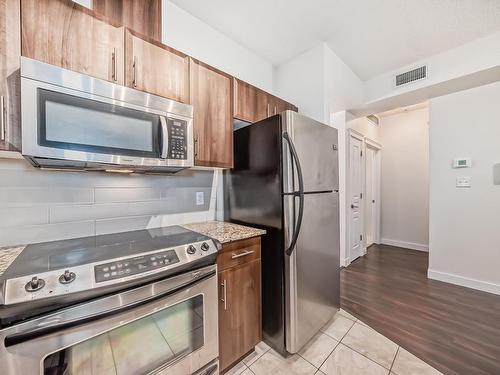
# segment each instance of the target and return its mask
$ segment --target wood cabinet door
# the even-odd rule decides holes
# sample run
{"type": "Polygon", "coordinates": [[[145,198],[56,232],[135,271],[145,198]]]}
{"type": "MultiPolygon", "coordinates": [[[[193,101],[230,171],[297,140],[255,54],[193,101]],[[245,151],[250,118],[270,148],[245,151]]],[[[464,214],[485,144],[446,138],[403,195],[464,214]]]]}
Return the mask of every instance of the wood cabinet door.
{"type": "Polygon", "coordinates": [[[93,7],[94,11],[103,15],[110,19],[113,23],[122,25],[157,41],[161,43],[162,21],[162,0],[93,0],[93,7]]]}
{"type": "Polygon", "coordinates": [[[189,102],[189,57],[173,49],[152,40],[147,41],[141,38],[135,33],[129,30],[125,31],[125,80],[127,86],[185,103],[189,102]]]}
{"type": "Polygon", "coordinates": [[[20,43],[20,0],[0,0],[0,150],[5,151],[19,151],[21,146],[20,121],[20,83],[18,71],[21,44],[20,43]]]}
{"type": "Polygon", "coordinates": [[[22,55],[34,59],[116,83],[124,84],[124,76],[123,71],[124,63],[124,35],[123,28],[117,28],[93,16],[91,11],[69,0],[22,0],[21,15],[22,45],[22,55]]]}
{"type": "Polygon", "coordinates": [[[268,104],[269,95],[264,91],[241,80],[234,78],[234,97],[233,101],[234,109],[234,117],[237,119],[253,123],[268,117],[269,109],[269,102],[268,104]]]}
{"type": "Polygon", "coordinates": [[[219,358],[221,370],[225,369],[253,349],[261,339],[261,261],[258,259],[230,269],[220,272],[218,276],[219,286],[219,358]]]}
{"type": "Polygon", "coordinates": [[[284,111],[288,109],[297,110],[295,106],[281,99],[238,79],[234,78],[234,98],[233,102],[234,108],[234,117],[240,120],[247,121],[253,123],[284,111]]]}
{"type": "Polygon", "coordinates": [[[195,166],[230,168],[233,166],[233,125],[232,102],[232,77],[218,70],[196,60],[190,58],[190,102],[193,106],[194,112],[195,160],[195,166]]]}

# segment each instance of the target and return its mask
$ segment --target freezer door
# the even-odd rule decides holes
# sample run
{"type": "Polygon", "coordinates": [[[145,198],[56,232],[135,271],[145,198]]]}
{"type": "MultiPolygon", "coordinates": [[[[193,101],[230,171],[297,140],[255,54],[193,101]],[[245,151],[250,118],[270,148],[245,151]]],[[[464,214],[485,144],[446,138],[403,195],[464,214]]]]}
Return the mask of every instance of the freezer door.
{"type": "MultiPolygon", "coordinates": [[[[286,317],[286,350],[290,353],[296,353],[332,318],[340,306],[340,273],[339,250],[339,211],[338,193],[304,194],[304,208],[302,225],[295,248],[291,255],[285,257],[286,317]]],[[[299,197],[288,195],[284,199],[285,207],[284,219],[287,247],[293,233],[299,197]]]]}
{"type": "MultiPolygon", "coordinates": [[[[288,133],[296,149],[302,168],[304,183],[304,191],[309,192],[331,190],[338,190],[338,133],[336,129],[301,115],[292,111],[286,111],[282,113],[283,126],[283,130],[288,133]]],[[[286,170],[291,162],[289,153],[284,153],[284,165],[286,170]]],[[[295,188],[297,185],[297,176],[295,176],[295,188]]]]}

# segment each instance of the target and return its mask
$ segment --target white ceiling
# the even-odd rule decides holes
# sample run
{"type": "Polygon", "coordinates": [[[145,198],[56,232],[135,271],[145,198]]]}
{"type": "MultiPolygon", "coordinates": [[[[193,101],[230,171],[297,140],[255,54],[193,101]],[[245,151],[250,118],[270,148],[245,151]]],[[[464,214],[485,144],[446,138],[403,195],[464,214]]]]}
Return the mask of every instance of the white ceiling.
{"type": "Polygon", "coordinates": [[[332,49],[361,79],[366,80],[382,73],[389,71],[500,30],[500,0],[272,0],[170,0],[175,4],[212,26],[245,47],[276,65],[280,64],[323,41],[327,42],[332,49]]]}

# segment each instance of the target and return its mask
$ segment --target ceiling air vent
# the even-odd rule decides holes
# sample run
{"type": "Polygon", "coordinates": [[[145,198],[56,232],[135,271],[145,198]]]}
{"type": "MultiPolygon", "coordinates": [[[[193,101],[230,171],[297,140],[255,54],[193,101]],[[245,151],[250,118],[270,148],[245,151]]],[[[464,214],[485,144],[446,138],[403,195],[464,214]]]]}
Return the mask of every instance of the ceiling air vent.
{"type": "Polygon", "coordinates": [[[427,67],[425,65],[418,68],[396,75],[395,80],[396,78],[396,87],[397,87],[426,78],[427,71],[427,67]]]}

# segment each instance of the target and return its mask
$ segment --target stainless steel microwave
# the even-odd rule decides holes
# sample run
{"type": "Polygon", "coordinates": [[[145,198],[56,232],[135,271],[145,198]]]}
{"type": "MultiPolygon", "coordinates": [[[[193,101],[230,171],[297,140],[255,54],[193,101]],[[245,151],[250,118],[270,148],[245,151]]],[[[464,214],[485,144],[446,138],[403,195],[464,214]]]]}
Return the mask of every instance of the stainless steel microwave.
{"type": "Polygon", "coordinates": [[[21,103],[22,155],[36,167],[58,169],[102,170],[128,172],[171,173],[193,166],[193,107],[188,105],[47,64],[27,58],[21,58],[21,103]]]}

